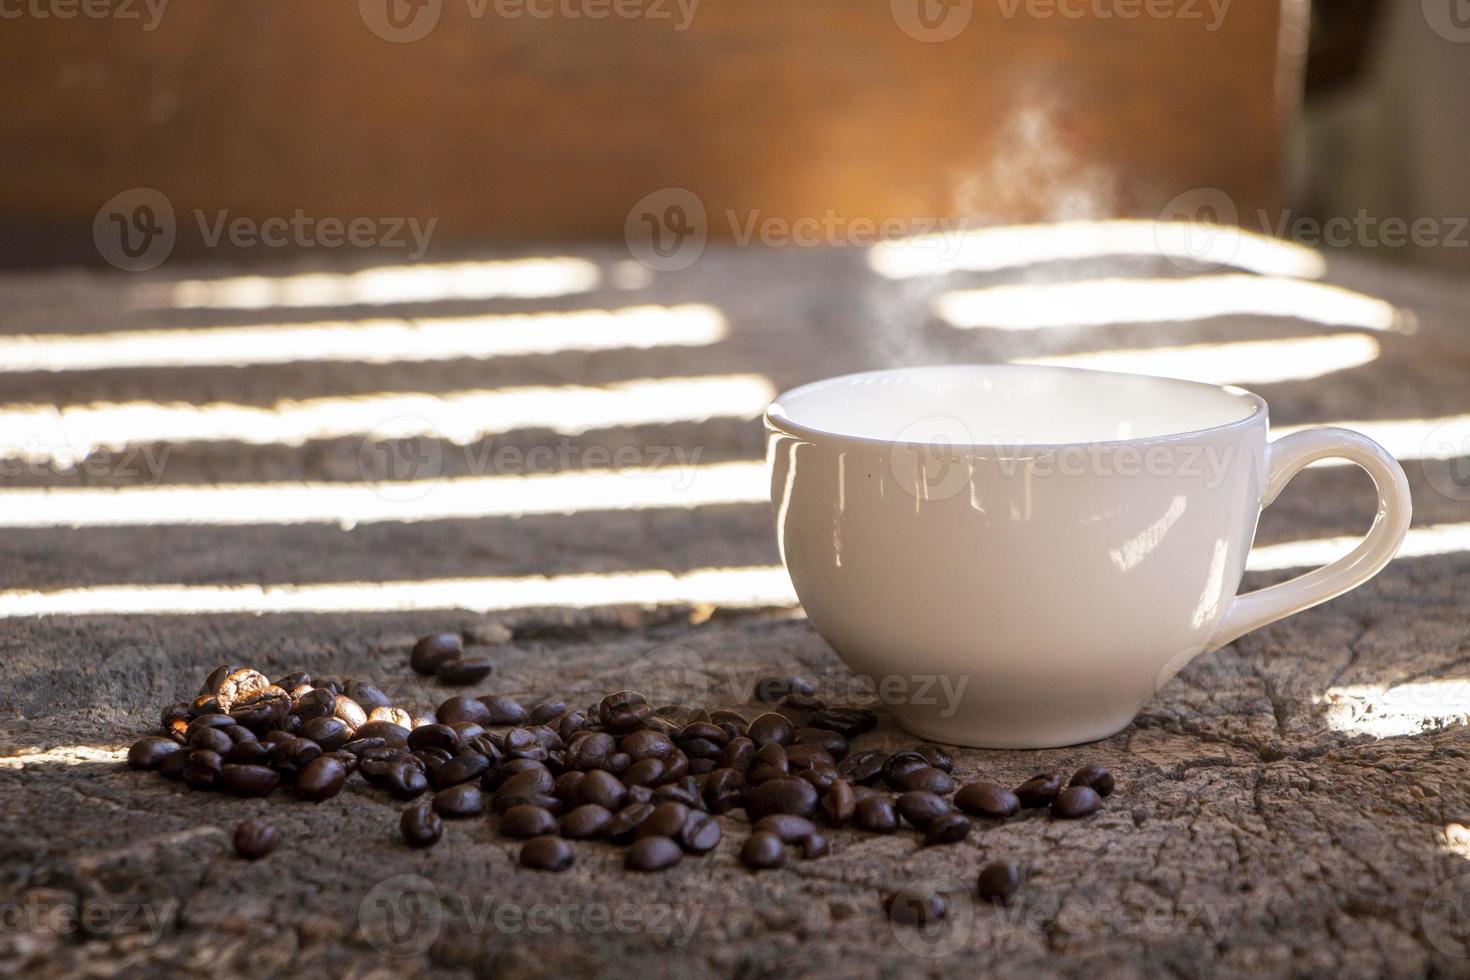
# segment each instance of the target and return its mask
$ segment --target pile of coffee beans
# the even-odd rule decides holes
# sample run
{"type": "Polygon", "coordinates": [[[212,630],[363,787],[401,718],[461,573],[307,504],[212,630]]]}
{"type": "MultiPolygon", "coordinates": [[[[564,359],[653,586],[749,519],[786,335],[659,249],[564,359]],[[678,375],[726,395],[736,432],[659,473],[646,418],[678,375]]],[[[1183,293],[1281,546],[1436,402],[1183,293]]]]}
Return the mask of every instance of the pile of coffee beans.
{"type": "MultiPolygon", "coordinates": [[[[1115,785],[1107,769],[1088,765],[1065,782],[1062,773],[1040,773],[1014,789],[983,781],[956,787],[950,752],[930,742],[899,752],[853,748],[852,741],[876,727],[878,719],[870,710],[826,706],[799,678],[766,678],[755,691],[770,706],[749,719],[742,711],[653,704],[636,691],[617,691],[580,710],[554,699],[529,707],[496,695],[448,697],[432,714],[416,714],[396,705],[372,684],[292,672],[273,681],[249,666],[223,665],[209,674],[196,698],[163,709],[160,733],[141,738],[127,754],[133,769],[152,770],[192,788],[260,798],[280,789],[311,803],[333,798],[356,776],[405,804],[398,831],[409,847],[431,847],[441,839],[445,822],[494,814],[501,835],[524,841],[518,859],[522,867],[561,872],[575,863],[574,841],[604,841],[626,847],[625,866],[635,872],[661,871],[717,848],[724,833],[719,816],[743,809],[752,829],[739,854],[749,869],[780,868],[793,856],[809,860],[831,854],[830,827],[850,827],[881,835],[911,827],[928,847],[962,842],[979,819],[990,826],[1028,809],[1048,808],[1054,819],[1077,819],[1097,812],[1115,785]]],[[[465,663],[459,637],[447,634],[420,639],[411,656],[413,670],[445,678],[445,665],[465,663]]],[[[236,831],[236,852],[254,859],[274,849],[278,835],[270,826],[249,820],[236,831]]],[[[995,864],[982,871],[980,893],[1004,901],[1014,894],[1021,878],[1015,866],[995,864]]]]}

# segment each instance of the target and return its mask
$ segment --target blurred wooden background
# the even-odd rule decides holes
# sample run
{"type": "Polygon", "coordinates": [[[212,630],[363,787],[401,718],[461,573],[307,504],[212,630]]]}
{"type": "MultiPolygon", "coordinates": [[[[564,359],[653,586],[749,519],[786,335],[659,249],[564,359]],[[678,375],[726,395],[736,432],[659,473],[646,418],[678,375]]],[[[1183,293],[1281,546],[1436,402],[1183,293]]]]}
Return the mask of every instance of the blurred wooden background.
{"type": "Polygon", "coordinates": [[[846,219],[954,215],[1013,220],[1156,213],[1164,203],[1195,187],[1219,187],[1244,210],[1278,204],[1284,131],[1294,110],[1297,66],[1282,54],[1282,13],[1278,3],[1232,3],[1218,25],[1208,0],[1173,3],[1194,18],[1038,17],[1001,0],[919,0],[930,15],[971,17],[958,36],[938,44],[916,40],[899,26],[915,14],[908,1],[855,3],[851,0],[703,0],[689,19],[674,0],[646,0],[666,17],[571,17],[559,11],[608,10],[611,0],[542,0],[551,18],[505,17],[492,0],[390,0],[168,4],[150,31],[150,7],[135,0],[136,20],[21,16],[3,23],[7,55],[1,62],[0,216],[8,232],[2,259],[11,264],[88,256],[92,217],[110,196],[137,185],[161,190],[181,214],[199,208],[261,218],[276,215],[437,217],[436,244],[620,237],[630,207],[651,190],[689,187],[707,204],[714,237],[731,233],[725,211],[788,219],[834,212],[846,219]],[[369,29],[387,4],[439,20],[422,40],[392,44],[369,29]]]}

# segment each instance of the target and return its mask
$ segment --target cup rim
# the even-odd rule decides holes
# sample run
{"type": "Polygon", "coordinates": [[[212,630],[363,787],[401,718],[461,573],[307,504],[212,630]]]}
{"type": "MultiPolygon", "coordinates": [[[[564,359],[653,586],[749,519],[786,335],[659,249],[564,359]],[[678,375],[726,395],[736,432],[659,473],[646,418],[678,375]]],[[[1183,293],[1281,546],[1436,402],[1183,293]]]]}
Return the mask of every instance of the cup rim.
{"type": "Polygon", "coordinates": [[[954,443],[952,447],[964,450],[999,449],[1022,449],[1027,452],[1063,450],[1081,447],[1106,447],[1179,442],[1246,429],[1258,423],[1268,422],[1269,404],[1256,393],[1235,385],[1217,385],[1184,379],[1065,366],[967,362],[956,364],[929,364],[849,373],[806,383],[782,392],[767,407],[763,414],[764,425],[770,430],[810,441],[835,441],[867,446],[920,446],[929,444],[839,432],[795,422],[782,408],[781,400],[801,395],[816,388],[857,379],[941,369],[966,368],[1026,372],[1071,373],[1149,381],[1167,385],[1184,386],[1242,397],[1251,404],[1253,410],[1242,418],[1219,424],[1150,436],[1095,441],[1025,442],[1013,447],[991,442],[954,443]]]}

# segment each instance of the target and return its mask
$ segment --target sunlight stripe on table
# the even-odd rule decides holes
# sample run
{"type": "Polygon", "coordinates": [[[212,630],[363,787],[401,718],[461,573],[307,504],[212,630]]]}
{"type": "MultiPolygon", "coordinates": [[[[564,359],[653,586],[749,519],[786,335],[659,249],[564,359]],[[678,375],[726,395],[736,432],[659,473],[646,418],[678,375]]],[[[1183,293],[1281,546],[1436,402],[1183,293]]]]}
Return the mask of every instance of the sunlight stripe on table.
{"type": "Polygon", "coordinates": [[[171,525],[251,526],[320,523],[349,528],[361,524],[655,509],[682,509],[731,504],[764,503],[769,497],[769,475],[764,462],[731,462],[619,469],[369,483],[256,484],[209,486],[182,485],[132,488],[30,489],[0,491],[0,527],[23,528],[65,527],[78,528],[171,525]]]}
{"type": "Polygon", "coordinates": [[[935,313],[953,327],[1023,330],[1064,327],[1090,327],[1117,324],[1191,321],[1231,315],[1247,315],[1291,318],[1325,325],[1388,331],[1405,328],[1408,321],[1387,301],[1337,286],[1303,280],[1242,275],[1227,275],[1169,279],[1110,279],[1042,284],[1007,285],[945,293],[935,301],[935,313]]]}
{"type": "Polygon", "coordinates": [[[89,763],[100,763],[121,762],[126,760],[128,746],[100,746],[73,744],[55,746],[44,749],[31,749],[12,755],[0,756],[0,769],[21,769],[30,765],[79,765],[89,763]]]}
{"type": "Polygon", "coordinates": [[[1083,368],[1193,380],[1211,384],[1268,383],[1308,379],[1370,363],[1380,357],[1381,347],[1374,337],[1363,334],[1341,334],[1313,337],[1106,351],[1046,357],[1017,359],[1015,363],[1083,368]]]}
{"type": "MultiPolygon", "coordinates": [[[[1332,730],[1381,738],[1416,734],[1466,724],[1470,719],[1470,680],[1457,677],[1414,681],[1398,684],[1385,683],[1332,686],[1313,701],[1323,706],[1324,720],[1332,730]]],[[[1443,844],[1463,857],[1470,857],[1470,832],[1452,823],[1447,826],[1443,844]]]]}
{"type": "Polygon", "coordinates": [[[703,421],[718,418],[757,418],[776,393],[770,381],[761,375],[721,375],[717,376],[635,380],[598,387],[558,386],[459,391],[441,394],[401,393],[285,401],[266,407],[227,403],[196,405],[147,402],[82,404],[63,407],[28,405],[0,408],[0,458],[73,465],[92,451],[166,442],[233,441],[255,445],[299,446],[311,440],[362,436],[376,441],[423,436],[462,445],[515,429],[544,428],[566,436],[598,428],[703,421]]]}
{"type": "Polygon", "coordinates": [[[163,615],[319,613],[371,613],[451,609],[488,612],[537,607],[584,608],[623,605],[691,604],[744,608],[789,607],[797,603],[790,580],[782,566],[707,568],[677,574],[660,570],[499,578],[495,577],[376,582],[338,582],[326,584],[201,586],[173,585],[94,586],[49,592],[0,591],[0,618],[52,615],[163,615]]]}
{"type": "Polygon", "coordinates": [[[157,307],[227,309],[299,308],[463,300],[544,298],[585,292],[598,286],[600,271],[592,261],[571,257],[542,257],[525,259],[422,264],[374,267],[346,273],[314,273],[240,276],[186,280],[171,284],[140,286],[135,294],[144,305],[157,307]]]}
{"type": "MultiPolygon", "coordinates": [[[[1302,425],[1272,426],[1272,439],[1295,432],[1323,426],[1348,428],[1367,436],[1377,442],[1400,460],[1423,460],[1444,461],[1470,457],[1470,415],[1415,419],[1381,419],[1330,421],[1302,425]]],[[[1316,462],[1313,466],[1350,465],[1344,460],[1329,459],[1316,462]]]]}
{"type": "Polygon", "coordinates": [[[384,319],[203,328],[177,328],[76,335],[0,336],[0,372],[90,370],[153,367],[239,366],[321,361],[380,364],[551,354],[574,351],[710,346],[725,339],[729,328],[721,312],[706,304],[671,307],[646,306],[621,309],[424,319],[384,319]]]}
{"type": "MultiPolygon", "coordinates": [[[[1356,534],[1285,542],[1255,547],[1250,553],[1246,567],[1252,571],[1271,571],[1322,566],[1345,556],[1362,542],[1364,534],[1356,534]]],[[[1436,556],[1470,551],[1470,523],[1419,526],[1411,528],[1396,555],[1396,559],[1436,556]]]]}
{"type": "Polygon", "coordinates": [[[1232,226],[1193,222],[1118,219],[969,229],[959,227],[879,244],[869,252],[869,266],[880,275],[895,279],[939,275],[953,271],[988,272],[1050,262],[1117,256],[1161,257],[1192,267],[1228,266],[1266,275],[1318,278],[1327,271],[1323,256],[1303,246],[1232,226]]]}

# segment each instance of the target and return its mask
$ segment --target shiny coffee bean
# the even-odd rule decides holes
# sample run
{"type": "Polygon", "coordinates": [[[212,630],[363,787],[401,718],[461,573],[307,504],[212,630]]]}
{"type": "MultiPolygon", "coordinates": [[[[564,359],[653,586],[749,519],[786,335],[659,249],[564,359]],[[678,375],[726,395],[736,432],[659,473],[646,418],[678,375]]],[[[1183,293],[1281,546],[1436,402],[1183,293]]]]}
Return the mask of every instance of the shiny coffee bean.
{"type": "Polygon", "coordinates": [[[1062,775],[1054,772],[1036,775],[1016,788],[1014,792],[1023,808],[1037,808],[1047,806],[1055,799],[1062,788],[1062,775]]]}
{"type": "Polygon", "coordinates": [[[625,733],[635,728],[652,714],[652,708],[641,693],[630,691],[620,691],[603,698],[598,707],[598,716],[606,730],[615,734],[625,733]]]}
{"type": "Polygon", "coordinates": [[[451,725],[461,722],[470,722],[482,725],[500,724],[504,723],[490,720],[493,713],[489,707],[480,700],[465,696],[456,696],[447,699],[439,705],[435,712],[435,716],[439,724],[451,725]]]}
{"type": "Polygon", "coordinates": [[[926,766],[905,772],[899,777],[895,788],[905,791],[924,791],[942,795],[950,793],[954,790],[954,781],[947,772],[931,767],[926,766]]]}
{"type": "Polygon", "coordinates": [[[1076,819],[1096,813],[1103,808],[1102,799],[1096,791],[1087,786],[1071,786],[1061,791],[1052,803],[1050,809],[1052,816],[1063,819],[1076,819]]]}
{"type": "Polygon", "coordinates": [[[754,742],[743,736],[731,739],[721,752],[718,760],[720,767],[744,771],[751,768],[757,753],[757,748],[754,742]]]}
{"type": "Polygon", "coordinates": [[[835,770],[836,763],[830,754],[820,748],[808,745],[794,744],[785,749],[790,770],[795,771],[818,768],[831,768],[835,770]]]}
{"type": "Polygon", "coordinates": [[[471,719],[488,726],[500,726],[521,725],[529,720],[529,713],[520,703],[511,698],[498,696],[483,696],[478,701],[485,710],[484,719],[471,719]]]}
{"type": "Polygon", "coordinates": [[[753,831],[764,832],[775,834],[783,843],[794,843],[809,835],[817,832],[816,826],[809,819],[789,814],[773,814],[762,818],[753,825],[753,831]]]}
{"type": "Polygon", "coordinates": [[[665,767],[662,760],[654,758],[648,758],[634,763],[622,774],[621,779],[625,785],[633,785],[652,786],[662,781],[665,776],[665,767]]]}
{"type": "Polygon", "coordinates": [[[972,815],[996,819],[1002,819],[1015,815],[1021,806],[1017,796],[1004,786],[991,782],[981,781],[968,784],[960,789],[954,796],[954,803],[960,809],[972,815]]]}
{"type": "Polygon", "coordinates": [[[849,739],[876,728],[878,721],[877,715],[865,709],[847,708],[829,708],[813,712],[807,720],[807,726],[835,731],[849,739]]]}
{"type": "Polygon", "coordinates": [[[182,770],[182,781],[192,789],[206,790],[215,788],[222,766],[222,759],[219,754],[210,750],[193,750],[188,752],[182,770]]]}
{"type": "Polygon", "coordinates": [[[329,755],[323,755],[313,760],[300,770],[294,784],[294,792],[298,798],[314,802],[324,801],[340,793],[347,780],[348,770],[338,759],[329,755]]]}
{"type": "Polygon", "coordinates": [[[490,676],[493,671],[493,662],[487,657],[465,657],[460,659],[447,661],[439,664],[435,671],[435,675],[441,683],[457,686],[464,686],[477,683],[490,676]]]}
{"type": "Polygon", "coordinates": [[[564,802],[570,804],[576,804],[581,782],[585,780],[587,774],[578,770],[569,770],[556,777],[552,794],[564,802]]]}
{"type": "Polygon", "coordinates": [[[798,843],[802,850],[802,857],[809,860],[820,857],[829,856],[832,852],[832,847],[830,841],[825,835],[818,831],[804,837],[798,843]]]}
{"type": "Polygon", "coordinates": [[[158,768],[159,774],[165,778],[172,779],[181,779],[191,753],[187,750],[181,750],[165,757],[158,768]]]}
{"type": "Polygon", "coordinates": [[[795,745],[808,745],[825,751],[835,760],[840,761],[846,757],[850,750],[847,740],[837,733],[828,730],[812,728],[802,728],[795,731],[795,745]]]}
{"type": "Polygon", "coordinates": [[[874,833],[881,833],[885,834],[894,832],[898,826],[898,815],[894,805],[890,800],[882,796],[871,796],[857,803],[854,810],[853,823],[861,829],[874,833]]]}
{"type": "Polygon", "coordinates": [[[345,694],[369,713],[375,709],[392,707],[392,702],[387,695],[374,685],[360,681],[353,681],[346,687],[345,694]]]}
{"type": "Polygon", "coordinates": [[[218,688],[221,682],[230,674],[243,668],[239,665],[228,664],[218,666],[209,673],[200,689],[198,694],[213,694],[218,688]]]}
{"type": "Polygon", "coordinates": [[[836,826],[842,826],[852,819],[857,801],[853,788],[847,781],[839,779],[830,784],[825,795],[822,799],[820,809],[825,819],[836,826]]]}
{"type": "Polygon", "coordinates": [[[690,807],[680,802],[666,801],[656,805],[653,812],[640,825],[636,836],[657,836],[675,838],[681,832],[691,813],[690,807]]]}
{"type": "Polygon", "coordinates": [[[582,804],[560,818],[559,827],[561,835],[568,839],[593,839],[601,836],[611,821],[613,814],[605,808],[596,804],[582,804]]]}
{"type": "Polygon", "coordinates": [[[886,898],[884,904],[889,920],[896,924],[920,927],[930,926],[947,917],[948,903],[944,893],[931,885],[918,884],[909,886],[886,898]]]}
{"type": "Polygon", "coordinates": [[[1019,889],[1021,876],[1018,866],[1011,862],[994,862],[985,866],[978,875],[978,893],[981,898],[1004,904],[1008,903],[1019,889]]]}
{"type": "Polygon", "coordinates": [[[556,700],[539,703],[529,711],[529,719],[532,724],[542,725],[547,724],[567,713],[567,707],[564,702],[556,700]]]}
{"type": "Polygon", "coordinates": [[[223,728],[202,728],[188,737],[188,744],[190,748],[198,750],[208,750],[223,755],[229,751],[235,743],[223,728]]]}
{"type": "Polygon", "coordinates": [[[485,802],[480,789],[475,784],[463,783],[439,791],[432,798],[433,810],[442,817],[453,819],[465,818],[478,815],[484,811],[485,802]]]}
{"type": "Polygon", "coordinates": [[[129,748],[128,763],[131,768],[138,770],[157,770],[169,756],[181,750],[181,746],[171,739],[159,736],[148,736],[137,741],[129,748]]]}
{"type": "Polygon", "coordinates": [[[757,681],[753,692],[755,699],[769,703],[779,703],[793,694],[811,696],[816,691],[810,682],[798,676],[771,676],[764,677],[757,681]]]}
{"type": "Polygon", "coordinates": [[[785,850],[781,839],[771,832],[758,831],[751,834],[742,847],[741,858],[746,867],[755,870],[779,869],[785,862],[785,850]]]}
{"type": "Polygon", "coordinates": [[[663,759],[675,750],[675,745],[669,737],[661,733],[645,729],[633,732],[624,736],[619,743],[619,750],[628,754],[634,763],[647,759],[663,759]]]}
{"type": "Polygon", "coordinates": [[[608,772],[599,769],[588,772],[578,787],[577,796],[578,803],[599,805],[613,812],[623,806],[627,795],[627,788],[617,777],[608,772]]]}
{"type": "Polygon", "coordinates": [[[879,750],[867,750],[848,756],[839,766],[839,775],[853,785],[871,785],[881,778],[887,759],[887,754],[879,750]]]}
{"type": "MultiPolygon", "coordinates": [[[[410,730],[395,723],[383,720],[369,720],[353,732],[351,741],[359,741],[367,739],[378,739],[384,743],[399,747],[406,746],[410,730]]],[[[347,749],[347,743],[342,747],[347,749]]]]}
{"type": "Polygon", "coordinates": [[[693,776],[688,776],[676,782],[660,785],[654,792],[654,799],[658,801],[678,802],[690,807],[697,807],[701,805],[701,790],[698,782],[693,776]]]}
{"type": "Polygon", "coordinates": [[[429,775],[431,787],[438,790],[479,779],[490,766],[490,761],[478,753],[464,752],[433,770],[429,775]]]}
{"type": "Polygon", "coordinates": [[[581,732],[572,737],[567,748],[567,762],[571,767],[583,770],[600,769],[605,768],[608,758],[617,751],[616,742],[612,735],[604,732],[581,732]]]}
{"type": "Polygon", "coordinates": [[[745,798],[745,808],[749,817],[754,821],[768,815],[782,813],[808,817],[815,813],[818,797],[816,789],[802,779],[790,777],[783,777],[768,780],[753,788],[745,798]]]}
{"type": "Polygon", "coordinates": [[[413,799],[421,795],[429,789],[429,779],[419,766],[406,762],[400,762],[390,766],[388,770],[380,780],[380,784],[395,798],[401,800],[413,799]]]}
{"type": "Polygon", "coordinates": [[[924,831],[926,845],[949,844],[955,843],[967,837],[972,827],[971,821],[961,814],[950,812],[937,817],[928,824],[924,831]]]}
{"type": "Polygon", "coordinates": [[[335,711],[336,696],[330,691],[323,689],[314,689],[294,700],[292,712],[304,721],[315,718],[332,717],[335,711]]]}
{"type": "Polygon", "coordinates": [[[441,664],[458,659],[463,655],[463,640],[458,634],[438,634],[423,637],[418,640],[412,650],[409,661],[411,669],[422,675],[428,676],[433,675],[441,664]]]}
{"type": "Polygon", "coordinates": [[[697,810],[690,810],[686,822],[676,838],[681,847],[688,853],[697,854],[704,854],[714,849],[722,840],[722,832],[719,821],[707,814],[697,810]]]}
{"type": "Polygon", "coordinates": [[[454,752],[460,748],[460,736],[456,729],[446,724],[437,723],[413,729],[406,738],[406,744],[411,749],[439,748],[454,752]]]}
{"type": "Polygon", "coordinates": [[[926,759],[929,765],[948,773],[953,771],[953,759],[950,753],[942,747],[936,744],[926,742],[915,746],[913,751],[926,759]]]}
{"type": "Polygon", "coordinates": [[[656,808],[651,802],[639,802],[630,804],[617,812],[604,830],[604,837],[618,843],[626,843],[635,837],[637,830],[648,817],[652,815],[656,808]]]}
{"type": "Polygon", "coordinates": [[[791,744],[795,737],[795,728],[789,719],[777,713],[771,712],[759,716],[751,722],[746,735],[758,746],[774,743],[784,746],[791,744]]]}
{"type": "Polygon", "coordinates": [[[256,765],[227,764],[222,766],[219,776],[219,785],[225,791],[240,797],[260,797],[268,795],[280,784],[281,778],[277,771],[266,766],[256,765]]]}
{"type": "Polygon", "coordinates": [[[350,740],[352,733],[347,724],[335,717],[319,717],[303,722],[300,731],[300,736],[315,743],[324,751],[334,751],[350,740]]]}
{"type": "Polygon", "coordinates": [[[266,766],[271,765],[272,753],[272,745],[258,741],[244,741],[235,743],[224,756],[224,761],[228,764],[257,765],[266,766]]]}
{"type": "Polygon", "coordinates": [[[543,835],[529,840],[522,848],[519,855],[519,862],[522,867],[534,870],[561,872],[571,867],[574,862],[575,855],[571,845],[561,838],[553,835],[543,835]]]}
{"type": "Polygon", "coordinates": [[[557,833],[558,821],[548,810],[523,804],[509,808],[501,817],[500,832],[506,836],[518,839],[527,839],[542,835],[557,833]]]}
{"type": "Polygon", "coordinates": [[[339,694],[336,698],[334,705],[333,716],[342,722],[350,731],[354,732],[367,722],[367,713],[355,700],[344,694],[339,694]]]}
{"type": "Polygon", "coordinates": [[[928,760],[916,752],[910,751],[901,751],[893,754],[886,759],[883,766],[883,779],[891,788],[900,789],[902,777],[909,772],[929,767],[928,760]]]}
{"type": "Polygon", "coordinates": [[[443,831],[443,822],[428,803],[419,803],[408,807],[403,811],[400,821],[400,831],[405,841],[410,847],[421,848],[432,846],[441,839],[443,831]]]}
{"type": "Polygon", "coordinates": [[[1069,786],[1083,786],[1093,789],[1099,797],[1106,797],[1111,794],[1115,786],[1114,777],[1108,769],[1097,765],[1089,765],[1080,769],[1074,774],[1069,782],[1069,786]]]}
{"type": "Polygon", "coordinates": [[[234,848],[238,856],[247,860],[257,860],[271,853],[279,845],[280,835],[275,827],[260,820],[250,819],[242,822],[236,827],[233,837],[234,848]]]}
{"type": "Polygon", "coordinates": [[[937,819],[951,812],[950,804],[939,795],[926,791],[910,791],[899,796],[896,806],[900,816],[912,826],[921,831],[925,830],[937,819]]]}
{"type": "Polygon", "coordinates": [[[624,866],[630,870],[644,872],[661,871],[678,864],[682,859],[684,852],[677,842],[667,837],[655,836],[641,836],[634,840],[628,850],[624,866]]]}
{"type": "Polygon", "coordinates": [[[273,767],[286,773],[296,773],[323,754],[322,747],[310,739],[298,737],[290,737],[274,744],[270,763],[273,767]]]}
{"type": "Polygon", "coordinates": [[[736,769],[720,768],[710,772],[706,778],[701,791],[701,798],[708,811],[713,814],[724,814],[740,804],[742,787],[745,779],[736,769]]]}
{"type": "Polygon", "coordinates": [[[271,686],[269,679],[253,668],[241,668],[230,673],[213,688],[212,693],[223,711],[228,712],[239,701],[261,693],[271,686]]]}

